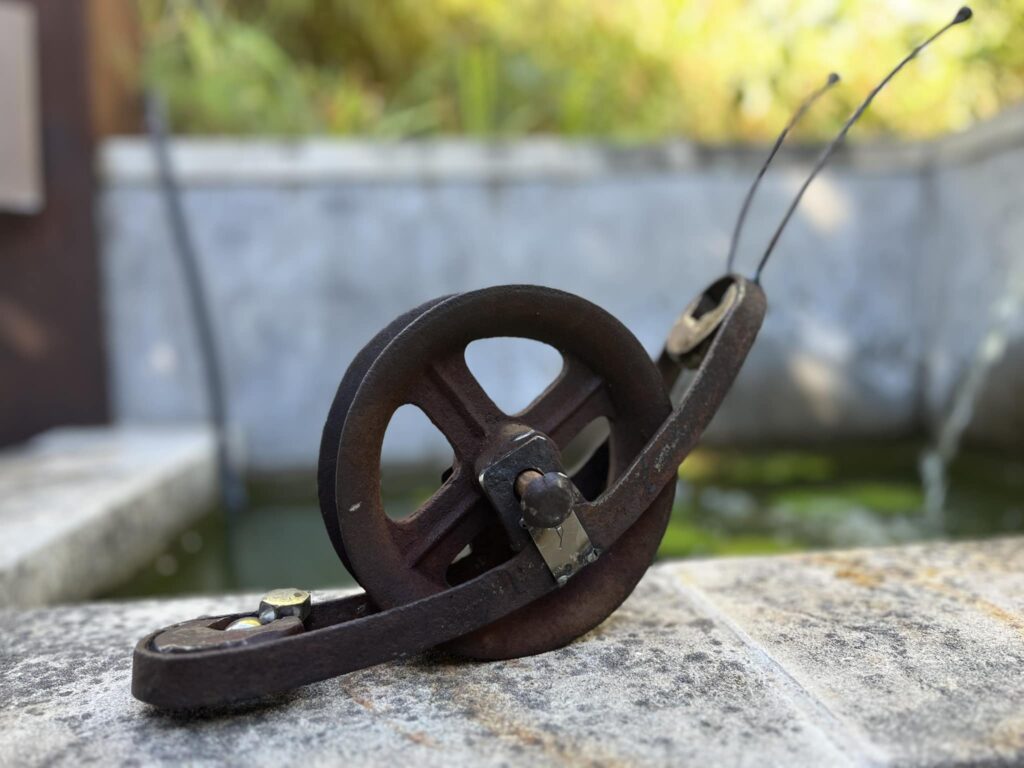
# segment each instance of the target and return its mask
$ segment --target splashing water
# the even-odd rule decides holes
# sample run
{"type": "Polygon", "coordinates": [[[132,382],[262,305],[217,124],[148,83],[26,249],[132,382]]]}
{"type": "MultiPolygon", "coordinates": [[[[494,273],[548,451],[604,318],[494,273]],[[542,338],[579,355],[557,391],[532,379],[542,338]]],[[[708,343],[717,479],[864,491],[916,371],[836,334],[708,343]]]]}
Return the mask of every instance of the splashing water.
{"type": "Polygon", "coordinates": [[[993,308],[990,325],[978,346],[966,372],[954,391],[952,406],[942,422],[935,443],[921,455],[920,472],[924,493],[924,505],[927,522],[935,531],[942,532],[945,527],[944,517],[948,491],[948,467],[958,452],[964,434],[971,422],[977,400],[993,366],[1000,361],[1005,353],[1014,329],[1014,322],[1024,309],[1024,270],[1019,270],[1008,282],[1008,288],[993,308]]]}

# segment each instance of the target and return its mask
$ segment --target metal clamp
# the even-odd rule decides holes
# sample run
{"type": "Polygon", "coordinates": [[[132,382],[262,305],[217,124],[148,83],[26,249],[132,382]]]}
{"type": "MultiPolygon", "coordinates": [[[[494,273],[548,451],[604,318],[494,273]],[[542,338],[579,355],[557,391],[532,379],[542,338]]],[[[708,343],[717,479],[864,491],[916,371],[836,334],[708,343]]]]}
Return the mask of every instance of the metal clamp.
{"type": "Polygon", "coordinates": [[[558,449],[548,437],[526,427],[520,434],[512,437],[512,449],[489,462],[477,475],[480,486],[499,515],[517,550],[522,548],[525,530],[538,550],[559,586],[563,585],[582,568],[598,560],[599,552],[592,544],[586,530],[574,511],[574,506],[586,501],[562,470],[558,449]],[[540,482],[548,475],[555,475],[565,479],[556,490],[569,495],[560,499],[565,506],[563,514],[551,517],[543,525],[540,517],[524,511],[523,500],[530,484],[540,482]],[[520,479],[532,475],[524,483],[520,479]]]}

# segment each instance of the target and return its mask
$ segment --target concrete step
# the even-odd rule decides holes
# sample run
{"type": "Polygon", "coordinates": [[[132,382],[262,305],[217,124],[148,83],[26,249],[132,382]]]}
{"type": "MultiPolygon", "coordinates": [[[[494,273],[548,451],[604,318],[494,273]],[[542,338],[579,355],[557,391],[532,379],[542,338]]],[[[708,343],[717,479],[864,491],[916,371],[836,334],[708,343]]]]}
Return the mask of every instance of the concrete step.
{"type": "Polygon", "coordinates": [[[93,427],[55,429],[0,455],[0,606],[30,606],[89,598],[124,581],[162,552],[169,539],[216,504],[214,445],[209,431],[201,427],[93,427]]]}

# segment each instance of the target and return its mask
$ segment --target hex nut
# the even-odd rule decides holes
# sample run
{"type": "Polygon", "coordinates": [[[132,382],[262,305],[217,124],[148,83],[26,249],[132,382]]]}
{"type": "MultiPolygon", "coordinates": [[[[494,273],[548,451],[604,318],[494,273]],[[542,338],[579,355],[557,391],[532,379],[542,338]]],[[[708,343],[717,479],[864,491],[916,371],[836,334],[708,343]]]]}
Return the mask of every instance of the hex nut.
{"type": "Polygon", "coordinates": [[[296,616],[303,622],[307,619],[311,611],[311,595],[308,591],[290,588],[272,590],[264,595],[260,602],[258,612],[260,622],[264,624],[288,616],[296,616]]]}

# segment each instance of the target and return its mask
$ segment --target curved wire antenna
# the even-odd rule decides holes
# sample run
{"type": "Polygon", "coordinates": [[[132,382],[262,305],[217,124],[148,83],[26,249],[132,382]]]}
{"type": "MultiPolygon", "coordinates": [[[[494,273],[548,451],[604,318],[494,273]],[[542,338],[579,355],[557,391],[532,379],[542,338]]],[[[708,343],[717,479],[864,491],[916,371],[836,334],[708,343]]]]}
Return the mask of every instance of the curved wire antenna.
{"type": "Polygon", "coordinates": [[[806,97],[801,103],[777,138],[771,150],[750,187],[743,201],[732,235],[727,261],[726,273],[731,273],[733,268],[740,235],[751,203],[757,189],[769,166],[783,144],[790,131],[817,100],[834,85],[840,81],[840,76],[836,73],[830,73],[825,83],[806,97]]]}
{"type": "Polygon", "coordinates": [[[853,124],[858,120],[871,104],[875,97],[904,66],[912,60],[926,47],[952,27],[969,20],[973,14],[969,7],[963,5],[952,20],[912,50],[870,93],[844,124],[835,138],[825,148],[819,156],[809,175],[799,190],[774,234],[760,262],[753,278],[754,282],[759,282],[762,272],[782,233],[794,213],[807,189],[838,147],[842,143],[853,124]]]}

